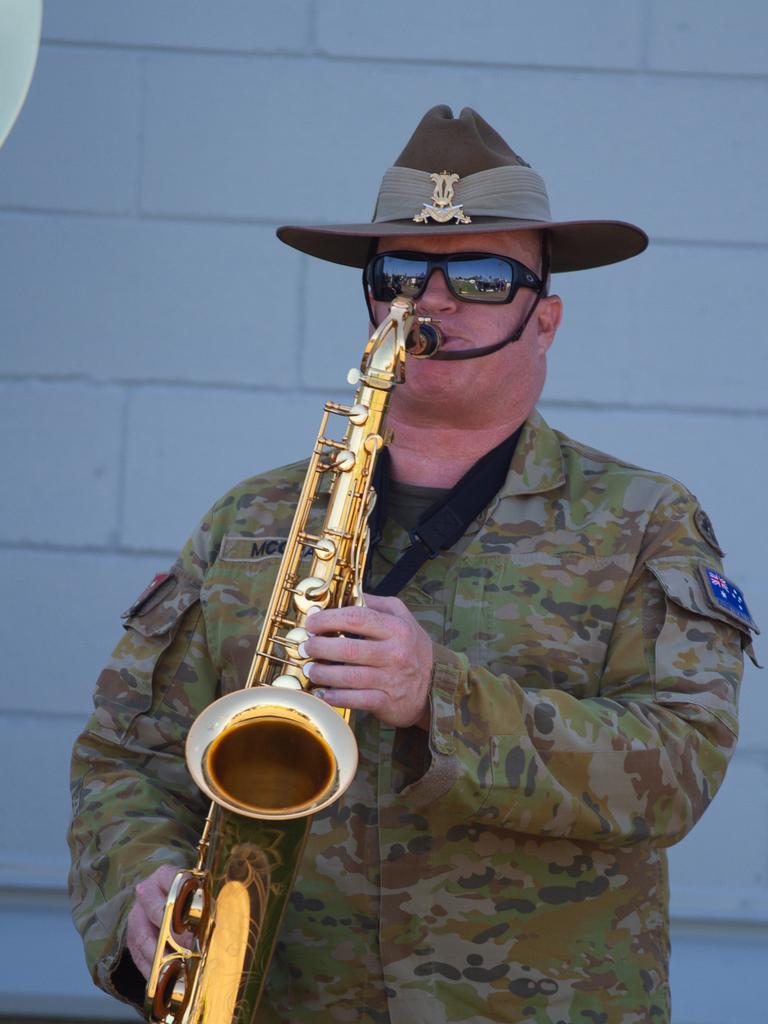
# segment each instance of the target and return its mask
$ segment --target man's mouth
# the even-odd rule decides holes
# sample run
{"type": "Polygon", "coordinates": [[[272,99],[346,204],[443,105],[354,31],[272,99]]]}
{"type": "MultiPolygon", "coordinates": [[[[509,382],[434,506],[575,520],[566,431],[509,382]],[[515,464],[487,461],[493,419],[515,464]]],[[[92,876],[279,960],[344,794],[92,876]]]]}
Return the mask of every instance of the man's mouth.
{"type": "Polygon", "coordinates": [[[441,349],[447,349],[466,348],[471,347],[471,342],[463,336],[444,332],[441,349]]]}

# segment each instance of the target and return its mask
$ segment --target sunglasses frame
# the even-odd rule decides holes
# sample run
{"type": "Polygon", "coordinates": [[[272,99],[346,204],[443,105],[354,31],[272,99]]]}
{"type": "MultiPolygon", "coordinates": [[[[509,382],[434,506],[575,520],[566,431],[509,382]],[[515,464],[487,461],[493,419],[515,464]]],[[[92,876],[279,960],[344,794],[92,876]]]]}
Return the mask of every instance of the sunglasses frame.
{"type": "Polygon", "coordinates": [[[363,284],[366,301],[371,318],[371,322],[375,323],[372,308],[372,301],[388,301],[375,299],[373,295],[373,267],[377,260],[389,256],[426,264],[426,273],[422,287],[417,294],[406,296],[413,301],[417,300],[423,295],[434,271],[439,269],[450,292],[457,300],[471,304],[502,305],[511,303],[522,286],[538,291],[542,288],[541,279],[523,263],[511,257],[496,253],[471,251],[441,254],[428,253],[406,250],[387,251],[373,254],[363,270],[363,284]],[[497,259],[512,269],[512,278],[509,295],[502,300],[490,300],[482,298],[468,298],[457,293],[451,282],[448,269],[450,263],[468,259],[497,259]]]}

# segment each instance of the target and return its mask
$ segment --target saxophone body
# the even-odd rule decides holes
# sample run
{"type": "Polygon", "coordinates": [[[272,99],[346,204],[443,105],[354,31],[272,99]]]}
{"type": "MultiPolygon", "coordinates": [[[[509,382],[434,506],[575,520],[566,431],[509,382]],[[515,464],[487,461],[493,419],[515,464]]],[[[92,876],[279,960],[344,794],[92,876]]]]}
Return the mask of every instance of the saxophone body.
{"type": "Polygon", "coordinates": [[[403,379],[406,351],[425,359],[439,348],[440,332],[428,319],[416,316],[412,302],[398,295],[392,303],[389,315],[370,337],[360,364],[347,378],[357,388],[351,406],[327,402],[245,687],[212,703],[192,724],[185,749],[191,777],[212,801],[199,843],[196,867],[178,872],[169,891],[146,995],[145,1012],[152,1024],[249,1024],[254,1018],[283,916],[314,815],[337,800],[351,783],[357,767],[357,749],[347,709],[335,709],[311,694],[298,646],[307,638],[306,619],[313,609],[363,604],[362,583],[369,543],[368,520],[376,496],[371,483],[378,454],[387,441],[383,425],[393,388],[403,379]],[[327,500],[322,526],[314,532],[309,529],[310,515],[327,500]],[[346,423],[343,437],[337,441],[328,434],[332,416],[346,423]],[[299,568],[303,550],[313,552],[308,574],[299,568]]]}

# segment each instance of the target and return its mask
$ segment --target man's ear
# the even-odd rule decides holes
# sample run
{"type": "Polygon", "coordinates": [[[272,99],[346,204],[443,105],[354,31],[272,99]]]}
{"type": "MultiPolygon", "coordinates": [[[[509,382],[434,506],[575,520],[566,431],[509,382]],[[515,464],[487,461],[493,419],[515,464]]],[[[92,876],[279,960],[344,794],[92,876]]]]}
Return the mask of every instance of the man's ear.
{"type": "Polygon", "coordinates": [[[553,341],[562,319],[563,308],[561,298],[557,295],[551,295],[541,299],[536,313],[538,330],[537,339],[539,349],[542,354],[546,353],[553,341]]]}

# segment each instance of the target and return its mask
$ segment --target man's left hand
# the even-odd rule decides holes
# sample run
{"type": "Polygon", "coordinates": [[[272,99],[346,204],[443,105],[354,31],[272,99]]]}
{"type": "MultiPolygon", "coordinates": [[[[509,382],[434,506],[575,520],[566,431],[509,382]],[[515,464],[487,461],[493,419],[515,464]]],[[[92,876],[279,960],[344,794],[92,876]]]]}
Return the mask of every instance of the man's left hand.
{"type": "Polygon", "coordinates": [[[318,611],[309,616],[306,626],[311,635],[301,648],[303,655],[311,660],[309,675],[313,688],[324,700],[335,706],[369,711],[386,724],[402,727],[416,725],[429,729],[429,692],[433,662],[432,641],[399,598],[365,595],[365,607],[352,606],[318,611]]]}

